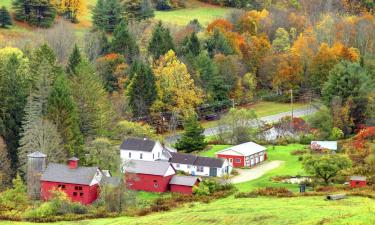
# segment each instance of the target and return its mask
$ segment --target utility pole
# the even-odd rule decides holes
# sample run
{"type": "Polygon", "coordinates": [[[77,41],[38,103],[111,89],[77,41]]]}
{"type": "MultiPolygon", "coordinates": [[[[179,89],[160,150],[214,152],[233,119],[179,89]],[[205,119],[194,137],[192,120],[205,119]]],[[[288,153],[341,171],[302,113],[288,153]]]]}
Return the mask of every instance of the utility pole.
{"type": "Polygon", "coordinates": [[[292,109],[291,116],[291,117],[293,121],[294,114],[293,109],[294,111],[293,106],[293,89],[290,90],[291,102],[291,111],[292,109]]]}

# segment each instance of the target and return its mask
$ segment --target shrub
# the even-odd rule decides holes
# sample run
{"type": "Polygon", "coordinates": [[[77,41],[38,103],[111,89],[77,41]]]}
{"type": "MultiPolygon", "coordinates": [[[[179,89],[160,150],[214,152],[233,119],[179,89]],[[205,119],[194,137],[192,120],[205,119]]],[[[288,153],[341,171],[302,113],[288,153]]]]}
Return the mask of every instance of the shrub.
{"type": "Polygon", "coordinates": [[[291,152],[291,155],[303,155],[309,152],[305,149],[301,149],[299,150],[295,150],[291,152]]]}
{"type": "Polygon", "coordinates": [[[17,176],[13,181],[13,188],[10,188],[0,194],[0,212],[3,211],[21,212],[25,210],[28,206],[29,201],[28,200],[27,191],[26,187],[22,181],[21,177],[18,174],[17,176]]]}
{"type": "Polygon", "coordinates": [[[251,198],[259,196],[265,196],[284,197],[292,197],[294,196],[293,192],[292,192],[285,188],[277,188],[271,187],[267,187],[265,188],[258,189],[256,190],[251,192],[245,193],[239,193],[234,196],[237,198],[251,198]]]}

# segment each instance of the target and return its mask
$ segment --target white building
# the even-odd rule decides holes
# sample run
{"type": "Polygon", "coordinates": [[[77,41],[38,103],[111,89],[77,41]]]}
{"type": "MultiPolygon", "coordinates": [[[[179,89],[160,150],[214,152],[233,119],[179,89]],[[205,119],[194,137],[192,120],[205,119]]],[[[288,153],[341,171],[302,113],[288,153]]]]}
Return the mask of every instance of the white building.
{"type": "Polygon", "coordinates": [[[163,154],[164,149],[160,142],[159,141],[155,141],[144,138],[145,139],[135,138],[128,138],[121,144],[120,149],[120,156],[122,161],[125,162],[131,160],[139,160],[150,161],[165,160],[169,159],[163,154]]]}
{"type": "Polygon", "coordinates": [[[170,152],[171,156],[172,156],[169,161],[177,171],[182,171],[186,173],[190,174],[194,176],[207,176],[220,177],[226,174],[230,174],[232,167],[226,159],[222,159],[207,157],[198,156],[190,154],[186,154],[174,152],[170,152]]]}

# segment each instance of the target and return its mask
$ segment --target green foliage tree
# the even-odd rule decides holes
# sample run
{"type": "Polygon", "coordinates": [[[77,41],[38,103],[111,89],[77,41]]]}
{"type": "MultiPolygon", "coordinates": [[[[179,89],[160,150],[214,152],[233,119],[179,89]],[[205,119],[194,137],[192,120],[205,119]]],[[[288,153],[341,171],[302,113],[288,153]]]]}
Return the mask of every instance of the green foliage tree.
{"type": "Polygon", "coordinates": [[[208,145],[205,141],[205,137],[203,133],[204,129],[200,124],[196,116],[190,116],[185,122],[184,126],[185,130],[182,136],[177,142],[175,146],[177,150],[182,150],[188,152],[200,151],[204,149],[208,145]]]}
{"type": "Polygon", "coordinates": [[[0,9],[0,26],[1,28],[5,28],[9,25],[12,25],[12,20],[10,15],[8,11],[5,6],[2,6],[0,9]]]}
{"type": "Polygon", "coordinates": [[[154,17],[154,12],[151,1],[149,0],[123,0],[122,2],[124,7],[125,17],[128,20],[142,20],[154,17]]]}
{"type": "Polygon", "coordinates": [[[351,161],[347,156],[339,154],[324,154],[322,155],[311,155],[304,157],[303,162],[303,166],[306,172],[311,175],[315,177],[323,180],[327,186],[331,180],[335,177],[342,171],[351,167],[351,161]]]}
{"type": "Polygon", "coordinates": [[[171,36],[169,29],[164,27],[161,22],[159,22],[154,29],[153,32],[151,40],[148,46],[148,51],[154,58],[155,59],[159,59],[161,55],[167,54],[166,53],[170,50],[174,50],[174,46],[173,39],[171,36]]]}
{"type": "Polygon", "coordinates": [[[26,186],[24,184],[20,176],[18,174],[17,176],[13,181],[13,188],[10,188],[0,194],[0,207],[1,209],[5,209],[9,212],[19,212],[17,213],[24,212],[27,208],[29,203],[29,199],[28,199],[26,186]]]}
{"type": "Polygon", "coordinates": [[[118,0],[98,0],[93,10],[92,11],[92,18],[94,27],[100,30],[104,30],[106,32],[113,32],[116,26],[120,23],[121,15],[121,8],[120,4],[118,0]]]}
{"type": "Polygon", "coordinates": [[[71,54],[69,57],[68,62],[67,69],[67,73],[72,74],[74,74],[76,68],[82,60],[81,54],[79,49],[76,43],[71,54]]]}
{"type": "Polygon", "coordinates": [[[212,57],[217,54],[220,54],[229,55],[234,53],[234,51],[231,47],[227,39],[222,32],[217,29],[215,29],[213,35],[208,38],[206,42],[206,47],[211,57],[212,57]]]}
{"type": "Polygon", "coordinates": [[[280,53],[288,51],[290,48],[290,44],[289,33],[283,28],[278,28],[276,31],[275,38],[272,42],[272,47],[276,52],[280,53]]]}
{"type": "Polygon", "coordinates": [[[18,149],[22,123],[22,119],[24,115],[24,108],[26,104],[27,92],[29,88],[30,73],[29,72],[29,61],[20,50],[12,48],[6,48],[4,49],[0,49],[0,102],[0,134],[4,139],[7,146],[8,154],[11,160],[12,169],[15,170],[18,162],[17,153],[17,147],[18,149]]]}
{"type": "Polygon", "coordinates": [[[194,32],[189,36],[187,36],[184,40],[180,49],[179,53],[183,55],[188,56],[194,57],[199,55],[201,51],[201,45],[199,40],[196,34],[196,32],[194,32]]]}
{"type": "Polygon", "coordinates": [[[72,156],[76,156],[82,159],[84,158],[83,151],[83,136],[80,130],[79,124],[79,120],[77,110],[77,106],[73,99],[72,94],[72,90],[70,89],[69,82],[65,75],[66,74],[60,74],[56,79],[52,87],[51,93],[48,99],[48,116],[49,120],[55,124],[61,136],[65,151],[67,155],[72,156]]]}
{"type": "Polygon", "coordinates": [[[114,135],[113,139],[121,141],[124,140],[129,137],[142,137],[152,139],[159,139],[154,128],[147,124],[140,124],[140,123],[123,120],[123,121],[118,122],[114,130],[114,135]]]}
{"type": "Polygon", "coordinates": [[[128,62],[132,62],[139,54],[139,48],[133,36],[129,31],[126,23],[123,19],[115,29],[113,35],[113,39],[111,43],[111,47],[112,51],[123,55],[126,57],[128,62]]]}
{"type": "Polygon", "coordinates": [[[0,137],[0,158],[3,160],[1,164],[0,165],[0,192],[1,192],[10,185],[11,177],[12,173],[11,168],[8,151],[7,150],[5,142],[1,136],[0,137]]]}
{"type": "Polygon", "coordinates": [[[321,139],[325,139],[329,137],[332,131],[333,127],[333,120],[332,115],[330,111],[327,107],[323,107],[308,120],[310,126],[318,130],[317,137],[317,138],[321,139]]]}
{"type": "Polygon", "coordinates": [[[107,97],[107,93],[104,88],[101,79],[95,72],[94,68],[87,61],[82,61],[76,68],[76,74],[71,77],[71,89],[74,90],[73,97],[78,106],[78,111],[81,133],[86,137],[106,135],[109,129],[112,120],[113,112],[107,97]]]}
{"type": "Polygon", "coordinates": [[[129,105],[131,106],[134,116],[142,116],[149,115],[150,108],[156,99],[157,95],[156,85],[155,82],[155,78],[152,69],[147,65],[139,61],[135,61],[132,66],[131,71],[131,75],[130,73],[131,80],[126,93],[129,99],[129,105]]]}
{"type": "Polygon", "coordinates": [[[366,117],[365,113],[367,107],[368,95],[372,89],[374,85],[371,81],[368,72],[357,63],[343,62],[338,63],[331,71],[328,80],[323,86],[322,95],[326,105],[329,106],[335,97],[341,97],[342,102],[346,102],[352,98],[353,103],[350,107],[350,114],[354,121],[355,124],[363,123],[366,117]]]}
{"type": "Polygon", "coordinates": [[[120,213],[127,209],[131,206],[135,206],[134,205],[136,201],[136,197],[135,192],[127,190],[123,184],[122,185],[123,180],[119,178],[119,185],[107,184],[101,186],[101,194],[97,203],[99,206],[103,206],[108,212],[113,212],[120,213]]]}
{"type": "Polygon", "coordinates": [[[53,23],[55,19],[56,15],[56,10],[51,1],[39,0],[15,0],[12,2],[12,6],[15,13],[15,19],[21,21],[27,22],[31,25],[42,27],[50,27],[53,23]]]}
{"type": "Polygon", "coordinates": [[[120,158],[118,153],[117,155],[117,146],[112,143],[108,138],[98,137],[100,138],[95,138],[94,140],[89,142],[85,147],[85,151],[87,159],[87,163],[88,165],[97,166],[103,169],[107,169],[113,172],[120,172],[119,167],[121,163],[121,162],[120,158]]]}

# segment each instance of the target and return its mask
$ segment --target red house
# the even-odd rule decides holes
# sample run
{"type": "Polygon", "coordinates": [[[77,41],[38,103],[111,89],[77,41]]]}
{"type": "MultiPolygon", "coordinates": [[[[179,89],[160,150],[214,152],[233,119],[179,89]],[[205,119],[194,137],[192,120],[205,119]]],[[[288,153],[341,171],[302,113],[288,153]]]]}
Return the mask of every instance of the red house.
{"type": "Polygon", "coordinates": [[[200,179],[200,178],[192,176],[182,176],[174,175],[170,182],[170,190],[171,192],[187,194],[192,194],[193,192],[193,188],[194,186],[198,186],[201,180],[200,179]]]}
{"type": "Polygon", "coordinates": [[[352,188],[361,187],[365,187],[367,184],[366,177],[362,176],[351,176],[350,181],[350,185],[352,188]]]}
{"type": "Polygon", "coordinates": [[[51,191],[54,190],[59,189],[65,192],[72,201],[79,202],[83,204],[90,204],[98,198],[99,190],[99,184],[103,176],[101,172],[98,167],[78,167],[78,158],[72,157],[74,158],[69,159],[68,165],[52,163],[49,163],[41,178],[41,198],[44,200],[48,200],[51,196],[51,191]]]}
{"type": "Polygon", "coordinates": [[[229,148],[223,150],[216,153],[217,157],[220,158],[228,159],[229,163],[234,167],[252,167],[262,162],[263,161],[267,160],[267,157],[266,148],[253,142],[248,142],[239,145],[233,146],[229,148]]]}
{"type": "Polygon", "coordinates": [[[126,184],[129,189],[135,190],[139,190],[151,192],[165,192],[169,191],[169,184],[172,178],[176,173],[175,169],[173,167],[169,162],[159,161],[148,161],[134,160],[130,160],[128,165],[125,169],[125,174],[126,184]]]}

